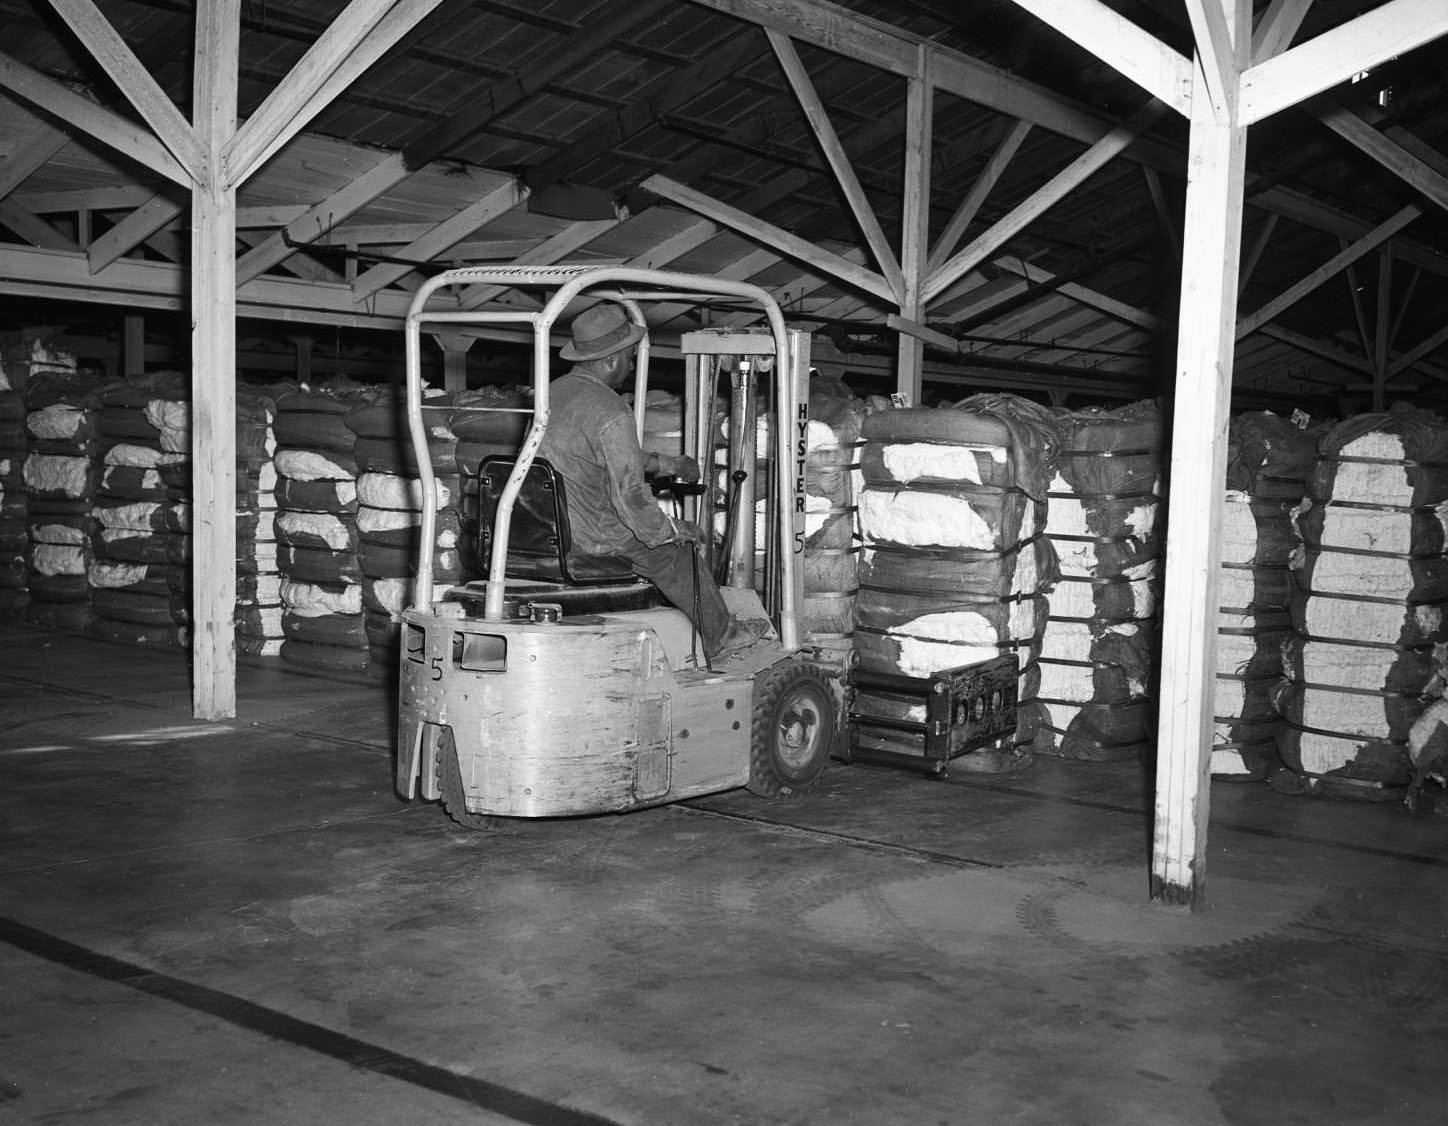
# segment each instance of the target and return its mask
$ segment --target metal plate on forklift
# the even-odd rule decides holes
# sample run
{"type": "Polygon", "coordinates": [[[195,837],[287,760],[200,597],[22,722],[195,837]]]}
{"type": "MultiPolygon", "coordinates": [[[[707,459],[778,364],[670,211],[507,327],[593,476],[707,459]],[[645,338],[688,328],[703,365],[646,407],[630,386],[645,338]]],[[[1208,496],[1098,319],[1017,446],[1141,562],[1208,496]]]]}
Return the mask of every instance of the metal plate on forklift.
{"type": "Polygon", "coordinates": [[[685,354],[724,355],[773,355],[775,351],[774,337],[769,332],[728,332],[713,330],[687,332],[681,336],[680,351],[685,354]]]}

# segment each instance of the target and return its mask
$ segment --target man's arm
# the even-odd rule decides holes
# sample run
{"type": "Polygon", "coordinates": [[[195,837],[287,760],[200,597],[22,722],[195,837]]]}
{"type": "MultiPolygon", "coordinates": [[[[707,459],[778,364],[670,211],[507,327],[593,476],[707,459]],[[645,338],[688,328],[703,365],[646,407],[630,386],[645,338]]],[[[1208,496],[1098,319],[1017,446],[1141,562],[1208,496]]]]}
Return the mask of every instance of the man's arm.
{"type": "Polygon", "coordinates": [[[622,521],[642,543],[653,548],[679,539],[677,527],[660,508],[644,478],[645,458],[637,440],[631,417],[618,416],[607,420],[600,431],[600,445],[613,501],[622,521]]]}

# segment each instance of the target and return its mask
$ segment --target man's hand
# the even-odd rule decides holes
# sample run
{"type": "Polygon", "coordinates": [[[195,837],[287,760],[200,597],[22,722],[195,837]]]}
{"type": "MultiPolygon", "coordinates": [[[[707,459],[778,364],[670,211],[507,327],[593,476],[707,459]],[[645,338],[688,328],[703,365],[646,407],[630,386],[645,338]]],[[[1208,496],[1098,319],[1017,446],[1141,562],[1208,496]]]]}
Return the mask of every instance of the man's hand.
{"type": "Polygon", "coordinates": [[[670,517],[676,533],[676,542],[690,542],[703,547],[708,545],[709,539],[708,534],[696,523],[670,517]]]}
{"type": "Polygon", "coordinates": [[[686,456],[673,457],[650,451],[645,458],[645,474],[652,477],[672,478],[685,483],[697,482],[700,478],[700,472],[696,460],[686,456]]]}

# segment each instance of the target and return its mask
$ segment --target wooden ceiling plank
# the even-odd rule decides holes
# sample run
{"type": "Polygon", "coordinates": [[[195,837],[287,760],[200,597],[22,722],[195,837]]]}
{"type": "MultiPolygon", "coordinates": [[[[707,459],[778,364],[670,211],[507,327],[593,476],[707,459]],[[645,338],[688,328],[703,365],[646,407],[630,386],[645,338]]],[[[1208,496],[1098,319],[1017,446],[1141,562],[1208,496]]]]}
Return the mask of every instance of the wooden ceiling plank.
{"type": "Polygon", "coordinates": [[[956,281],[989,257],[1121,152],[1146,128],[1166,111],[1167,106],[1154,99],[1091,147],[998,222],[932,273],[925,292],[927,302],[938,297],[956,281]]]}
{"type": "Polygon", "coordinates": [[[1013,0],[1017,5],[1048,24],[1184,117],[1190,110],[1192,79],[1192,62],[1098,0],[1013,0]]]}
{"type": "Polygon", "coordinates": [[[753,35],[734,36],[730,43],[718,49],[710,49],[685,70],[649,87],[619,111],[600,114],[583,130],[578,138],[561,147],[557,153],[527,171],[523,179],[534,190],[565,180],[592,161],[625,144],[667,115],[728,78],[759,54],[753,35]]]}
{"type": "Polygon", "coordinates": [[[893,303],[897,300],[894,289],[884,277],[778,227],[751,216],[733,207],[666,177],[655,175],[642,182],[641,188],[691,210],[827,273],[838,279],[893,303]]]}
{"type": "Polygon", "coordinates": [[[1242,124],[1255,123],[1394,57],[1399,56],[1448,33],[1448,5],[1439,0],[1392,0],[1282,53],[1257,63],[1243,73],[1240,92],[1242,124]]]}
{"type": "Polygon", "coordinates": [[[31,245],[46,250],[64,250],[73,251],[81,249],[77,242],[64,234],[50,223],[20,206],[12,199],[0,200],[0,225],[7,227],[31,245]]]}
{"type": "Polygon", "coordinates": [[[1432,200],[1438,207],[1448,210],[1448,178],[1427,162],[1344,108],[1333,107],[1318,114],[1320,120],[1337,134],[1376,161],[1387,170],[1432,200]]]}
{"type": "Polygon", "coordinates": [[[391,154],[324,200],[310,208],[298,218],[241,257],[237,263],[238,285],[245,284],[279,263],[295,251],[287,245],[287,237],[297,240],[311,240],[331,230],[352,214],[412,174],[401,154],[391,154]]]}
{"type": "MultiPolygon", "coordinates": [[[[528,194],[515,179],[493,188],[469,205],[441,222],[397,252],[397,257],[426,262],[447,251],[484,226],[519,204],[528,194]]],[[[410,273],[413,267],[396,263],[379,263],[358,276],[353,285],[354,296],[361,300],[410,273]]]]}
{"type": "Polygon", "coordinates": [[[99,105],[67,87],[0,51],[0,86],[28,102],[176,183],[188,187],[193,183],[190,173],[150,131],[99,105]]]}
{"type": "Polygon", "coordinates": [[[1423,210],[1415,205],[1408,205],[1340,252],[1254,312],[1238,319],[1235,338],[1240,339],[1260,328],[1303,297],[1343,270],[1351,263],[1373,250],[1421,215],[1423,210]]]}
{"type": "Polygon", "coordinates": [[[1314,0],[1272,0],[1271,5],[1259,20],[1254,30],[1251,57],[1254,63],[1273,57],[1289,48],[1314,0]]]}
{"type": "Polygon", "coordinates": [[[975,180],[940,234],[927,259],[927,274],[934,274],[951,254],[1032,129],[1032,122],[1017,119],[993,152],[979,176],[975,180]]]}
{"type": "MultiPolygon", "coordinates": [[[[561,261],[619,224],[618,219],[575,222],[514,261],[511,265],[550,265],[561,261]]],[[[465,288],[459,296],[457,309],[469,310],[478,308],[508,291],[512,287],[505,285],[482,285],[465,288]]]]}
{"type": "Polygon", "coordinates": [[[490,123],[558,78],[573,71],[592,58],[609,43],[643,22],[661,14],[675,0],[632,0],[625,4],[607,6],[608,16],[571,37],[544,61],[529,67],[508,79],[491,85],[488,90],[470,93],[463,106],[448,114],[445,120],[403,150],[409,167],[418,168],[442,156],[483,129],[490,123]]]}
{"type": "MultiPolygon", "coordinates": [[[[0,199],[8,197],[32,174],[69,143],[70,139],[64,132],[48,124],[43,123],[12,149],[0,165],[0,199]]],[[[33,204],[21,203],[34,211],[33,204]]]]}
{"type": "Polygon", "coordinates": [[[237,228],[275,228],[285,226],[305,214],[308,209],[306,204],[285,205],[238,206],[236,213],[237,228]]]}
{"type": "Polygon", "coordinates": [[[433,11],[442,0],[351,0],[240,128],[225,154],[226,174],[233,184],[243,183],[402,38],[433,11]]]}
{"type": "Polygon", "coordinates": [[[194,179],[199,176],[202,150],[194,129],[173,101],[91,0],[48,0],[53,7],[149,126],[157,138],[194,179]]]}
{"type": "Polygon", "coordinates": [[[163,194],[156,194],[85,248],[91,273],[95,273],[142,243],[177,217],[183,210],[183,204],[163,194]]]}
{"type": "Polygon", "coordinates": [[[863,233],[882,275],[886,278],[899,301],[903,299],[905,283],[900,264],[865,194],[849,158],[845,152],[828,114],[798,54],[788,36],[767,28],[766,35],[858,225],[863,233]]]}

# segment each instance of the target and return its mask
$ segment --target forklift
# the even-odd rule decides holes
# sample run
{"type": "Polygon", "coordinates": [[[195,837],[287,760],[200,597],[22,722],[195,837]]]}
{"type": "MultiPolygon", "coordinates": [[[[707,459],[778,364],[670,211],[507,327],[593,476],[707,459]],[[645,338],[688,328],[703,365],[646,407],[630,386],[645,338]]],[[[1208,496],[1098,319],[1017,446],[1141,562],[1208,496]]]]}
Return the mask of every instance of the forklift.
{"type": "Polygon", "coordinates": [[[421,483],[420,533],[411,605],[402,613],[396,787],[402,798],[439,801],[452,820],[471,829],[499,829],[511,819],[564,817],[628,811],[743,787],[768,798],[802,790],[818,779],[844,727],[845,699],[840,671],[802,644],[805,438],[808,424],[809,335],[786,328],[779,306],[765,289],[745,283],[621,265],[455,268],[428,279],[415,294],[406,321],[406,410],[421,483]],[[700,564],[718,575],[731,614],[770,622],[765,638],[711,666],[688,617],[631,572],[626,561],[572,556],[564,483],[537,454],[549,424],[550,338],[560,319],[597,300],[615,301],[645,333],[637,348],[633,392],[641,442],[650,371],[645,304],[664,303],[758,308],[762,328],[685,332],[683,449],[703,470],[698,489],[673,489],[682,516],[715,531],[722,508],[723,543],[702,549],[700,564]],[[531,333],[532,400],[529,429],[515,458],[487,458],[476,472],[486,576],[435,594],[433,576],[437,492],[423,417],[420,344],[423,325],[464,331],[474,325],[531,333]],[[468,286],[521,287],[540,296],[537,310],[467,310],[468,286]],[[768,448],[759,448],[759,403],[767,391],[768,448]],[[728,390],[728,427],[719,427],[715,401],[728,390]],[[756,501],[764,501],[763,535],[756,527],[756,501]]]}

